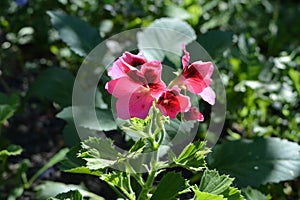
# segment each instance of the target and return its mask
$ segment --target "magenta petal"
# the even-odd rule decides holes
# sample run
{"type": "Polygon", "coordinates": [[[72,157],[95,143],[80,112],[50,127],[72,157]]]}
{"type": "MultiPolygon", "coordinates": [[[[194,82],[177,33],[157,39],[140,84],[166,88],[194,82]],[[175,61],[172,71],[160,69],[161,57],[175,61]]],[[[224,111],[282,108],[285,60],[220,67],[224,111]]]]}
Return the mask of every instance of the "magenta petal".
{"type": "Polygon", "coordinates": [[[157,99],[166,88],[166,84],[161,80],[162,66],[160,62],[161,61],[152,61],[144,64],[141,69],[141,72],[144,76],[147,81],[147,85],[148,85],[151,91],[151,94],[157,99]]]}
{"type": "Polygon", "coordinates": [[[145,88],[141,87],[142,88],[139,88],[131,94],[123,96],[118,99],[116,104],[117,116],[122,119],[125,120],[135,117],[142,119],[145,119],[147,116],[154,100],[149,91],[145,88]]]}
{"type": "Polygon", "coordinates": [[[107,83],[105,88],[107,89],[109,93],[116,97],[118,97],[127,96],[133,94],[139,87],[143,87],[141,85],[132,81],[129,77],[125,76],[114,80],[112,80],[107,83]]]}
{"type": "Polygon", "coordinates": [[[214,70],[213,66],[211,62],[206,62],[198,61],[193,63],[184,69],[180,83],[180,84],[185,85],[186,85],[189,91],[195,94],[197,94],[201,93],[204,89],[210,85],[212,81],[211,76],[214,70]]]}
{"type": "Polygon", "coordinates": [[[131,118],[129,106],[130,95],[126,96],[124,96],[118,99],[116,103],[116,107],[117,115],[118,117],[124,120],[130,119],[131,118]]]}
{"type": "Polygon", "coordinates": [[[184,69],[188,66],[190,58],[189,52],[186,50],[186,48],[185,44],[182,44],[182,48],[184,52],[184,55],[182,57],[182,61],[183,69],[184,69]]]}
{"type": "Polygon", "coordinates": [[[145,58],[140,54],[136,55],[132,54],[129,52],[124,52],[122,56],[115,61],[110,69],[109,68],[108,75],[110,76],[114,79],[122,77],[126,75],[126,74],[129,70],[133,70],[140,66],[141,65],[147,62],[145,58]]]}
{"type": "Polygon", "coordinates": [[[207,62],[197,61],[193,63],[188,67],[190,68],[191,66],[195,67],[196,71],[200,74],[200,78],[201,76],[204,80],[205,77],[211,77],[212,73],[213,75],[214,68],[212,62],[207,62]]]}
{"type": "Polygon", "coordinates": [[[185,96],[179,93],[180,91],[178,87],[173,87],[172,90],[165,91],[159,98],[157,103],[156,105],[159,109],[163,115],[168,116],[171,118],[175,118],[179,112],[184,112],[190,109],[190,100],[188,96],[185,96]]]}
{"type": "Polygon", "coordinates": [[[195,94],[199,94],[200,93],[207,87],[208,87],[208,86],[205,81],[200,79],[194,78],[190,78],[186,80],[185,80],[187,88],[189,91],[195,94]]]}
{"type": "Polygon", "coordinates": [[[149,86],[152,96],[156,97],[154,98],[159,98],[164,91],[166,90],[166,86],[164,82],[159,82],[161,83],[157,83],[149,84],[149,86]]]}
{"type": "Polygon", "coordinates": [[[216,94],[215,93],[212,89],[211,87],[206,87],[208,88],[205,88],[202,92],[198,94],[202,99],[212,105],[216,104],[215,103],[216,94]]]}
{"type": "Polygon", "coordinates": [[[131,66],[136,68],[137,67],[142,65],[147,62],[146,58],[140,53],[138,53],[138,55],[131,54],[130,52],[124,52],[124,53],[121,58],[122,58],[123,62],[129,64],[131,66]]]}
{"type": "Polygon", "coordinates": [[[202,113],[198,112],[196,108],[195,107],[191,107],[189,111],[184,113],[184,120],[188,121],[191,120],[204,121],[204,115],[203,117],[202,113]]]}
{"type": "Polygon", "coordinates": [[[155,61],[148,62],[142,65],[141,70],[141,72],[144,76],[148,83],[156,83],[161,82],[162,65],[161,65],[160,61],[155,60],[155,61]]]}
{"type": "Polygon", "coordinates": [[[176,94],[176,97],[179,103],[180,107],[180,112],[185,112],[189,110],[191,105],[190,100],[191,99],[187,96],[181,94],[180,91],[179,87],[175,86],[170,90],[175,94],[176,94]]]}
{"type": "Polygon", "coordinates": [[[136,117],[141,119],[145,119],[147,116],[154,100],[155,99],[151,96],[150,91],[149,91],[145,89],[141,89],[141,90],[134,92],[130,98],[129,104],[130,114],[131,117],[136,117]]]}

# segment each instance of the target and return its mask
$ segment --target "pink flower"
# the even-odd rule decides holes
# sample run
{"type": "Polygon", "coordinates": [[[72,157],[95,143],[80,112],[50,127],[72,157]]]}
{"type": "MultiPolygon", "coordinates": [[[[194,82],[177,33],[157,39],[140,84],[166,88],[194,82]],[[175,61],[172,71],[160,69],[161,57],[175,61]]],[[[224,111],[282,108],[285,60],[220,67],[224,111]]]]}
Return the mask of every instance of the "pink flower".
{"type": "Polygon", "coordinates": [[[186,86],[189,91],[200,96],[202,99],[206,101],[212,105],[215,103],[215,94],[213,90],[209,87],[212,81],[211,76],[213,73],[214,68],[212,63],[211,62],[207,62],[197,61],[189,65],[189,63],[190,57],[189,52],[186,51],[185,45],[182,45],[183,51],[184,49],[184,54],[182,58],[183,72],[178,82],[179,85],[182,85],[186,86]]]}
{"type": "Polygon", "coordinates": [[[156,105],[159,109],[162,114],[171,118],[175,118],[179,112],[185,112],[189,110],[190,106],[190,98],[181,94],[180,93],[180,89],[176,86],[175,86],[170,90],[168,90],[162,93],[158,100],[156,105]]]}
{"type": "Polygon", "coordinates": [[[117,59],[113,64],[108,73],[108,75],[112,77],[114,79],[119,78],[126,75],[127,72],[131,70],[139,69],[141,65],[142,65],[148,61],[139,53],[138,55],[130,54],[132,53],[125,51],[122,56],[117,59]]]}
{"type": "MultiPolygon", "coordinates": [[[[118,99],[116,104],[116,108],[118,117],[125,120],[133,117],[137,117],[144,120],[147,116],[154,100],[154,98],[158,98],[165,89],[166,87],[165,83],[161,79],[162,64],[158,61],[153,61],[151,62],[147,62],[140,66],[140,71],[136,68],[132,68],[127,71],[123,71],[124,74],[120,77],[110,81],[107,83],[106,88],[108,91],[110,93],[118,99]]],[[[121,68],[116,68],[112,70],[114,75],[116,75],[118,71],[119,73],[121,68]]]]}
{"type": "Polygon", "coordinates": [[[191,107],[189,111],[184,113],[184,120],[189,121],[191,120],[204,121],[204,115],[203,117],[202,113],[198,112],[196,108],[195,107],[191,107]]]}

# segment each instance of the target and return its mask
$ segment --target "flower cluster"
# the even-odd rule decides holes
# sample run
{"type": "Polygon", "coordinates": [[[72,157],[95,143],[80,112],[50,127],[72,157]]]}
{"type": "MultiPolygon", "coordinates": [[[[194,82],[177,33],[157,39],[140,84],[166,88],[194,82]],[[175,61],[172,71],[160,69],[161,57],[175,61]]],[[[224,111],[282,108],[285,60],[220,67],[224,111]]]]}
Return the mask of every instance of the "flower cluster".
{"type": "Polygon", "coordinates": [[[175,118],[178,113],[183,113],[184,120],[194,120],[203,121],[204,117],[195,107],[191,107],[190,99],[188,96],[181,94],[181,91],[186,89],[192,93],[198,95],[205,101],[212,105],[215,103],[215,93],[209,86],[212,82],[211,77],[214,68],[211,62],[196,61],[189,65],[190,56],[185,47],[185,45],[182,46],[184,53],[182,61],[183,72],[167,86],[161,79],[162,69],[162,65],[160,61],[147,61],[140,53],[136,55],[126,52],[114,62],[108,73],[113,79],[106,84],[106,88],[110,94],[117,98],[116,107],[118,117],[125,120],[134,117],[142,119],[146,118],[154,101],[156,106],[164,116],[168,116],[171,118],[175,118]]]}

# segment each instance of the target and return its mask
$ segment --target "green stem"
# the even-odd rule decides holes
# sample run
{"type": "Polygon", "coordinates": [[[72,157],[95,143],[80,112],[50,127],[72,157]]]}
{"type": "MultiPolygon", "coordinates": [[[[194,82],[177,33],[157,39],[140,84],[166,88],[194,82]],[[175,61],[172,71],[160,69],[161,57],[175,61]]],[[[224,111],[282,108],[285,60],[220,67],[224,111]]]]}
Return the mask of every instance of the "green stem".
{"type": "Polygon", "coordinates": [[[139,186],[143,186],[145,184],[143,179],[142,178],[142,177],[137,175],[132,167],[129,163],[126,163],[126,167],[129,171],[130,175],[132,175],[132,177],[141,185],[139,186]]]}
{"type": "Polygon", "coordinates": [[[161,134],[158,144],[158,148],[160,146],[163,141],[166,131],[165,130],[164,123],[164,119],[161,119],[161,117],[163,117],[161,114],[160,117],[159,119],[158,117],[157,123],[159,127],[159,129],[161,130],[161,134]]]}
{"type": "Polygon", "coordinates": [[[127,182],[130,194],[132,195],[130,196],[135,196],[135,192],[133,190],[131,186],[131,178],[129,173],[125,173],[127,174],[127,182]]]}
{"type": "Polygon", "coordinates": [[[145,200],[149,199],[149,193],[152,188],[153,183],[156,175],[157,174],[157,170],[156,166],[158,157],[158,154],[156,150],[154,153],[154,157],[151,164],[151,170],[147,179],[146,183],[145,183],[143,188],[141,192],[138,197],[138,200],[145,200]]]}
{"type": "Polygon", "coordinates": [[[157,170],[151,170],[151,171],[147,179],[146,183],[143,188],[138,198],[138,200],[144,200],[149,199],[149,198],[148,194],[150,190],[152,187],[153,181],[154,181],[157,170]]]}

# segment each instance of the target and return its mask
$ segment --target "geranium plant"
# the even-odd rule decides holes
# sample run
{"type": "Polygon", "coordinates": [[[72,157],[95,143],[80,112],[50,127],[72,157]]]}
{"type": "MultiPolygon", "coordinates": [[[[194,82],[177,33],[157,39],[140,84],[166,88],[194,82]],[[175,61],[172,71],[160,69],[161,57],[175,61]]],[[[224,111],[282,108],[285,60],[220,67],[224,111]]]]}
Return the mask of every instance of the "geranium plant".
{"type": "Polygon", "coordinates": [[[206,154],[210,151],[202,140],[186,145],[177,155],[172,148],[172,137],[165,126],[172,127],[172,120],[182,123],[192,122],[196,123],[204,121],[204,115],[192,104],[190,95],[196,96],[200,100],[204,100],[213,106],[216,97],[215,93],[210,86],[213,81],[211,77],[214,70],[213,63],[200,61],[189,63],[190,55],[183,43],[182,69],[174,74],[178,75],[167,85],[162,79],[163,64],[158,60],[148,61],[142,53],[134,54],[126,52],[114,62],[107,74],[113,79],[106,83],[105,88],[116,100],[116,117],[123,122],[120,127],[134,142],[128,152],[118,151],[112,140],[106,138],[92,137],[82,142],[80,147],[76,147],[71,150],[63,164],[63,169],[68,172],[93,174],[100,177],[100,179],[108,183],[121,199],[138,199],[142,200],[149,199],[175,199],[179,197],[201,199],[243,199],[239,191],[231,186],[233,179],[223,175],[219,175],[217,171],[207,170],[205,159],[206,154]],[[184,169],[194,173],[203,174],[199,185],[192,182],[182,175],[180,169],[184,169]],[[131,137],[133,133],[136,137],[131,137]]]}

